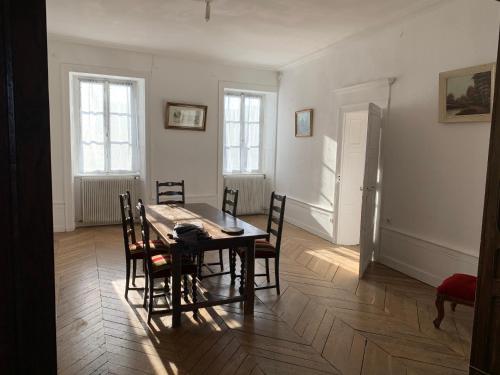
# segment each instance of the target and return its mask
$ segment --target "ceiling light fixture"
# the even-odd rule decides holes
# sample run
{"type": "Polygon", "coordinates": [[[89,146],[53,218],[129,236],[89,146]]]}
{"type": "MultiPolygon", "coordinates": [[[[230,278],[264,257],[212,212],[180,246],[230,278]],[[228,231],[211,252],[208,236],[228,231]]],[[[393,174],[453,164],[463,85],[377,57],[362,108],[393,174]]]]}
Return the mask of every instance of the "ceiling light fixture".
{"type": "Polygon", "coordinates": [[[211,10],[210,0],[205,0],[206,5],[205,14],[205,21],[208,22],[210,20],[211,10]]]}

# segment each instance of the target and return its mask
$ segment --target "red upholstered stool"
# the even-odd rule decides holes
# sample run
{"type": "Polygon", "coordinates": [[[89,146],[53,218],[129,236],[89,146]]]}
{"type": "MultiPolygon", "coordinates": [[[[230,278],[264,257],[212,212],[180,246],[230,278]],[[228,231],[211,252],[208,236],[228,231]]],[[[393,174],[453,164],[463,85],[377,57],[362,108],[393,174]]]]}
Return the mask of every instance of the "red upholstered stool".
{"type": "Polygon", "coordinates": [[[461,274],[455,274],[444,280],[441,285],[437,289],[437,294],[435,303],[438,312],[438,316],[433,322],[435,327],[439,329],[441,322],[444,317],[444,301],[450,301],[452,310],[455,311],[456,305],[459,304],[470,306],[474,306],[477,278],[477,277],[471,275],[461,274]]]}

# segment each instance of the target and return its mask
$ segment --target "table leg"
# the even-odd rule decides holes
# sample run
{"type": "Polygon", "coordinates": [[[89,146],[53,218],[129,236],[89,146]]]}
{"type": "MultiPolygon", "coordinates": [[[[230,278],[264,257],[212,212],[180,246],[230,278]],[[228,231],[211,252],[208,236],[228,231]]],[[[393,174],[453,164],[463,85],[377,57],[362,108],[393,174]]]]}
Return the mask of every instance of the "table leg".
{"type": "Polygon", "coordinates": [[[172,324],[173,328],[180,327],[181,323],[181,312],[180,308],[181,304],[181,269],[182,257],[179,251],[172,251],[172,315],[172,324]]]}
{"type": "Polygon", "coordinates": [[[255,257],[255,245],[253,240],[246,245],[247,250],[245,253],[246,267],[245,288],[245,292],[244,315],[253,315],[254,311],[254,291],[255,257]]]}

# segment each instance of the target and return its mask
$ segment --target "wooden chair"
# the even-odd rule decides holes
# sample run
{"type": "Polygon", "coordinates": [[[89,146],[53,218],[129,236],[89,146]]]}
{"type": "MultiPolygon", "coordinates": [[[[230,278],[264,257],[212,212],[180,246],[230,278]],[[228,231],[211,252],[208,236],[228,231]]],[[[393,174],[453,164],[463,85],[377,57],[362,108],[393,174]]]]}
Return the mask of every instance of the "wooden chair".
{"type": "MultiPolygon", "coordinates": [[[[276,194],[274,191],[271,195],[270,206],[267,225],[268,238],[265,240],[255,240],[255,259],[265,259],[266,274],[255,274],[256,277],[261,276],[266,276],[268,284],[270,282],[269,259],[274,259],[275,271],[275,284],[255,288],[256,290],[265,289],[276,288],[278,296],[280,293],[279,268],[280,249],[283,226],[286,198],[286,196],[276,194]],[[272,236],[274,239],[274,246],[271,240],[272,236]]],[[[236,277],[240,277],[240,291],[244,290],[245,260],[245,249],[241,248],[232,251],[230,255],[231,283],[234,285],[236,277]],[[236,264],[236,254],[240,255],[241,265],[241,274],[237,276],[235,272],[236,264]]]]}
{"type": "MultiPolygon", "coordinates": [[[[223,253],[223,249],[219,249],[219,261],[210,263],[204,263],[204,252],[201,252],[199,256],[199,265],[198,274],[200,278],[205,277],[217,276],[226,274],[229,272],[224,272],[223,253]],[[209,266],[220,266],[220,273],[212,273],[206,276],[202,276],[202,266],[208,267],[209,266]]],[[[222,207],[222,211],[227,214],[231,215],[235,217],[237,212],[238,196],[239,192],[238,190],[225,187],[224,191],[222,207]]]]}
{"type": "Polygon", "coordinates": [[[185,204],[185,191],[184,180],[178,182],[162,182],[156,181],[156,196],[157,204],[185,204]],[[163,197],[168,197],[164,200],[163,197]],[[167,190],[163,189],[167,187],[167,190]],[[170,189],[174,187],[174,190],[170,189]]]}
{"type": "MultiPolygon", "coordinates": [[[[157,313],[168,313],[172,311],[171,309],[164,309],[156,311],[153,310],[154,304],[154,299],[160,297],[167,297],[168,293],[159,294],[155,294],[155,279],[167,279],[171,277],[172,269],[172,259],[171,254],[167,253],[154,255],[150,247],[149,234],[149,224],[146,218],[145,208],[142,200],[139,200],[137,207],[140,216],[142,240],[145,245],[144,248],[146,268],[146,285],[144,293],[144,298],[143,305],[148,310],[148,324],[150,323],[152,314],[157,313]],[[147,303],[149,297],[149,303],[147,303]]],[[[183,287],[184,300],[188,303],[188,298],[189,292],[187,275],[191,275],[192,285],[191,292],[193,304],[197,302],[197,267],[190,257],[185,257],[182,261],[183,287]]]]}
{"type": "MultiPolygon", "coordinates": [[[[144,257],[144,249],[143,242],[136,240],[134,217],[133,219],[130,191],[119,195],[123,234],[126,264],[126,275],[125,298],[128,299],[128,290],[141,290],[144,288],[135,288],[135,279],[137,278],[137,260],[143,261],[144,257]],[[130,288],[130,268],[132,262],[132,284],[134,288],[130,288]]],[[[150,242],[150,248],[153,253],[158,253],[167,252],[168,250],[160,240],[154,240],[150,242]]],[[[144,278],[144,275],[139,276],[144,278]]]]}
{"type": "Polygon", "coordinates": [[[475,296],[477,281],[477,277],[475,276],[463,274],[454,274],[443,281],[441,285],[437,289],[437,294],[435,304],[437,309],[438,315],[433,322],[434,325],[438,330],[445,315],[444,302],[448,301],[451,302],[451,307],[452,311],[455,311],[457,305],[459,304],[473,307],[475,302],[475,296]]]}

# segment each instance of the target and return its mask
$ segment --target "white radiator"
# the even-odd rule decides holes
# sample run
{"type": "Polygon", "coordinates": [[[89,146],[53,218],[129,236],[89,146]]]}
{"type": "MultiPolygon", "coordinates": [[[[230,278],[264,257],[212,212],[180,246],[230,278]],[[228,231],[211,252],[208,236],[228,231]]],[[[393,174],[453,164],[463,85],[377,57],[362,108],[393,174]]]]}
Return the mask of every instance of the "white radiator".
{"type": "Polygon", "coordinates": [[[131,193],[132,205],[136,202],[137,196],[138,178],[133,176],[114,176],[112,177],[81,177],[81,192],[82,214],[82,220],[83,224],[92,225],[115,224],[121,223],[121,215],[119,201],[119,195],[128,191],[131,193]]]}
{"type": "Polygon", "coordinates": [[[238,198],[237,213],[238,215],[253,214],[260,214],[264,212],[265,208],[264,202],[265,186],[265,175],[224,175],[224,182],[225,186],[239,191],[238,198]]]}

